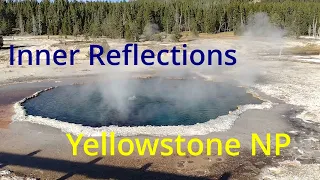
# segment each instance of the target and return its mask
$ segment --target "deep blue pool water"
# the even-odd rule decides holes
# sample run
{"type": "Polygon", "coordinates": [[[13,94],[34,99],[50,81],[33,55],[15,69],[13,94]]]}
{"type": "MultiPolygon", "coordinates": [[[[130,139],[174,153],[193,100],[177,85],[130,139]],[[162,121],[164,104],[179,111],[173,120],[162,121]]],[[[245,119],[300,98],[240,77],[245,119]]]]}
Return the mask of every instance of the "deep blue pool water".
{"type": "Polygon", "coordinates": [[[228,112],[236,109],[238,105],[263,103],[262,101],[255,98],[250,94],[246,93],[245,89],[224,83],[216,83],[197,80],[167,80],[154,78],[142,80],[135,79],[125,83],[119,82],[102,85],[104,86],[94,84],[62,86],[46,92],[41,93],[38,97],[27,100],[23,105],[29,115],[40,116],[83,125],[88,126],[97,127],[113,125],[124,126],[140,126],[151,125],[155,126],[178,125],[191,125],[208,121],[208,120],[217,118],[218,116],[228,114],[228,112]]]}

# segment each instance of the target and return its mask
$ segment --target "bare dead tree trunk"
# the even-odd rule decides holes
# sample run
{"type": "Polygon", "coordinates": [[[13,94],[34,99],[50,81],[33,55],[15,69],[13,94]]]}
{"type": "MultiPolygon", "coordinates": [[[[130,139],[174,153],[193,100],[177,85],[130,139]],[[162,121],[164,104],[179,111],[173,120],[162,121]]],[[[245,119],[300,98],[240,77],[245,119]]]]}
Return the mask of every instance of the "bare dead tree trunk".
{"type": "Polygon", "coordinates": [[[167,19],[166,24],[166,29],[168,35],[169,33],[169,23],[167,19]]]}
{"type": "Polygon", "coordinates": [[[244,24],[243,15],[241,11],[241,20],[240,24],[241,22],[241,27],[245,25],[244,24]]]}
{"type": "Polygon", "coordinates": [[[186,21],[188,21],[187,25],[189,33],[191,31],[190,22],[190,17],[188,15],[188,20],[186,21]]]}
{"type": "Polygon", "coordinates": [[[312,26],[313,33],[313,37],[316,37],[317,29],[317,20],[314,16],[313,23],[313,28],[312,26]]]}
{"type": "Polygon", "coordinates": [[[32,29],[33,33],[34,36],[37,35],[37,30],[35,17],[36,16],[32,15],[32,23],[33,31],[32,29]]]}
{"type": "Polygon", "coordinates": [[[175,25],[178,26],[179,24],[179,16],[180,16],[178,12],[178,9],[176,9],[175,18],[175,25]]]}
{"type": "Polygon", "coordinates": [[[311,35],[312,29],[311,25],[309,25],[308,31],[308,35],[310,38],[311,35]]]}
{"type": "Polygon", "coordinates": [[[23,15],[19,14],[19,24],[20,34],[24,34],[24,26],[22,16],[23,15]]]}
{"type": "Polygon", "coordinates": [[[182,18],[182,14],[181,12],[179,19],[179,31],[181,31],[182,18]]]}
{"type": "Polygon", "coordinates": [[[41,14],[40,7],[39,5],[38,12],[38,34],[41,35],[42,34],[42,30],[41,19],[41,14]]]}
{"type": "Polygon", "coordinates": [[[221,28],[222,28],[224,24],[223,22],[222,15],[219,22],[219,26],[218,33],[221,32],[221,28]]]}
{"type": "Polygon", "coordinates": [[[317,35],[317,24],[318,20],[316,18],[315,26],[315,28],[314,33],[315,31],[314,36],[315,38],[317,35]]]}

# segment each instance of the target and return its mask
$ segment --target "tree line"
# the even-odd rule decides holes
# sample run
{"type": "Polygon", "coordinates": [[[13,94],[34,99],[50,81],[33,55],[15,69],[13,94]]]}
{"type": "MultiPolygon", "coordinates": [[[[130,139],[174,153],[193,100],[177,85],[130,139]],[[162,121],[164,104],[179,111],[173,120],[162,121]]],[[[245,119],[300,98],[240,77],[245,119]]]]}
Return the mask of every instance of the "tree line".
{"type": "Polygon", "coordinates": [[[315,0],[297,0],[293,1],[285,0],[262,0],[258,3],[251,0],[141,0],[122,2],[91,2],[60,0],[51,1],[47,0],[40,1],[34,0],[8,0],[6,1],[0,1],[0,29],[3,34],[7,34],[17,32],[21,34],[46,35],[73,35],[104,36],[112,38],[125,38],[129,40],[137,40],[141,35],[156,32],[163,32],[167,34],[178,34],[183,31],[190,31],[196,33],[215,33],[232,31],[237,32],[242,25],[246,24],[250,15],[260,12],[266,12],[269,16],[272,22],[278,26],[287,29],[293,35],[304,35],[311,34],[316,35],[320,34],[320,29],[317,27],[320,22],[320,3],[315,0]]]}

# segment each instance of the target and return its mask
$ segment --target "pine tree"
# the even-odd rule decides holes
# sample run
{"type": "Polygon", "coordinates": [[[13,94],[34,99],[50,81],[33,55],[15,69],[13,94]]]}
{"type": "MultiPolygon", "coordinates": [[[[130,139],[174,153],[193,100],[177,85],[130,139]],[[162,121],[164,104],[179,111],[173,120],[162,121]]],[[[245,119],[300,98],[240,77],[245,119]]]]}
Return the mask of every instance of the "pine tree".
{"type": "Polygon", "coordinates": [[[148,23],[155,24],[159,27],[159,32],[174,33],[179,33],[183,31],[214,33],[230,31],[237,31],[243,27],[250,15],[262,11],[268,13],[272,22],[281,28],[300,34],[318,36],[318,22],[320,18],[320,3],[313,0],[295,1],[287,1],[263,0],[263,2],[252,3],[248,0],[237,1],[231,0],[226,3],[220,0],[167,0],[163,1],[153,0],[139,0],[128,2],[86,2],[74,0],[57,0],[53,1],[47,0],[38,1],[34,0],[27,0],[15,1],[9,0],[7,1],[0,1],[0,26],[2,30],[10,33],[12,28],[19,27],[21,35],[25,33],[55,35],[59,34],[66,35],[72,35],[85,34],[98,36],[103,35],[113,38],[134,37],[134,39],[143,33],[143,29],[148,23]]]}

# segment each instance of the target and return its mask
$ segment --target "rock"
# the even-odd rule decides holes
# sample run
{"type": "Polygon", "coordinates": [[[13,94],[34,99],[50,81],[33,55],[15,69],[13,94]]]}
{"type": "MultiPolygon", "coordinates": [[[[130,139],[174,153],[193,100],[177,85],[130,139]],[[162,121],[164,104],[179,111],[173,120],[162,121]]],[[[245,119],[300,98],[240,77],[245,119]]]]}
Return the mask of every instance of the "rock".
{"type": "Polygon", "coordinates": [[[1,176],[7,175],[11,174],[11,171],[7,170],[1,170],[0,173],[1,176]]]}

